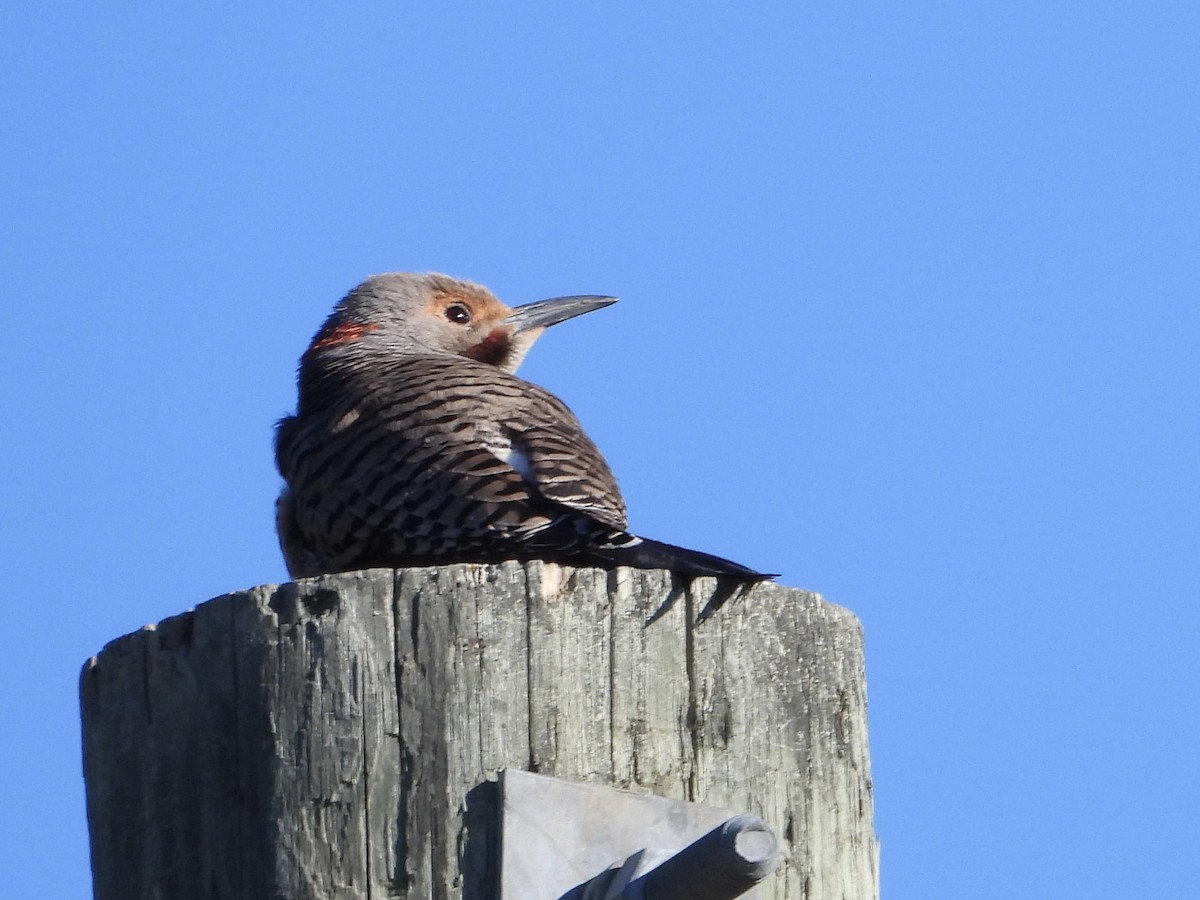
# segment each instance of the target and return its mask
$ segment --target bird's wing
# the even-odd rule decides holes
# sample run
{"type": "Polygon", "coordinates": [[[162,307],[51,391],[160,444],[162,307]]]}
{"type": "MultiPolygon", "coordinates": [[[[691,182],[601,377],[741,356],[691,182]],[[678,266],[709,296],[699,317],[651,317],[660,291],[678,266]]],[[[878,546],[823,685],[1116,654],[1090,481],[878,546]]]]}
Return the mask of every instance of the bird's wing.
{"type": "Polygon", "coordinates": [[[479,433],[488,449],[522,476],[538,497],[586,515],[606,525],[622,530],[627,527],[626,509],[615,478],[603,457],[568,407],[552,394],[531,384],[525,384],[525,389],[506,415],[489,417],[479,426],[479,433]]]}
{"type": "MultiPolygon", "coordinates": [[[[605,526],[623,530],[626,526],[626,508],[610,469],[569,408],[550,392],[490,365],[458,357],[413,356],[387,373],[365,394],[378,409],[362,413],[379,417],[373,430],[381,456],[407,460],[407,465],[396,466],[398,479],[405,480],[403,503],[410,504],[418,485],[439,486],[484,504],[476,513],[491,531],[540,532],[567,511],[581,512],[605,526]]],[[[378,485],[361,484],[359,488],[371,493],[378,485]]],[[[456,507],[445,509],[445,514],[462,515],[456,507]]]]}

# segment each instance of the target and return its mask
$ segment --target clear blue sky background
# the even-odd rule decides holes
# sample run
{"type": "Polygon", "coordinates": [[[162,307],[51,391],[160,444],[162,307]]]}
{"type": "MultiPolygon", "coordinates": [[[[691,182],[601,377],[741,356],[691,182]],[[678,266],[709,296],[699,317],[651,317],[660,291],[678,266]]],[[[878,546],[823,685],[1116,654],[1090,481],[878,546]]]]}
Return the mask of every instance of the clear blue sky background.
{"type": "Polygon", "coordinates": [[[396,269],[444,271],[486,283],[512,304],[564,293],[612,292],[623,302],[547,335],[522,372],[569,401],[619,474],[637,531],[762,566],[857,612],[865,626],[883,889],[887,898],[1195,897],[1200,563],[1200,7],[1190,2],[987,2],[206,4],[9,3],[0,32],[0,289],[4,292],[1,437],[4,650],[0,662],[0,864],[6,897],[90,896],[75,684],[80,664],[110,639],[227,591],[286,578],[273,533],[272,422],[293,407],[295,359],[337,297],[367,274],[396,269]]]}

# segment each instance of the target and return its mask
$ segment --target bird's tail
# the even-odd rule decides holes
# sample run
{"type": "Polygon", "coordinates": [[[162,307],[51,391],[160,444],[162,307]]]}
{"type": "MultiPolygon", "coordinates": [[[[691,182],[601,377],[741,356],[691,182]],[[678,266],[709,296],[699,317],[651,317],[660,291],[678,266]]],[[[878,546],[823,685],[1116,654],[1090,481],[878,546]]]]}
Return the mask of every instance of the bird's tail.
{"type": "Polygon", "coordinates": [[[756,581],[774,578],[775,574],[763,573],[724,558],[649,539],[625,535],[631,540],[621,543],[615,542],[588,549],[606,566],[624,566],[667,569],[685,575],[698,576],[732,577],[749,581],[756,581]]]}

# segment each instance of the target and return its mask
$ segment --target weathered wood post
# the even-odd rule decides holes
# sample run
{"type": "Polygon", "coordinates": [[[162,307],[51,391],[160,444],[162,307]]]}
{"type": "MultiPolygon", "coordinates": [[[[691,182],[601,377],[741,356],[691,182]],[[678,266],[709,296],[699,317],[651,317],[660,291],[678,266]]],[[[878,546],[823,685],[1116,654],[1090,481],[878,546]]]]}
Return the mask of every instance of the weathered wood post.
{"type": "Polygon", "coordinates": [[[503,767],[710,804],[763,817],[777,832],[785,857],[780,869],[758,888],[761,897],[866,900],[877,896],[877,847],[873,832],[861,634],[854,616],[812,594],[772,584],[732,588],[708,578],[688,582],[660,571],[574,569],[536,562],[367,571],[230,594],[113,642],[85,665],[81,679],[84,759],[96,900],[409,898],[493,900],[498,874],[495,774],[503,767]]]}

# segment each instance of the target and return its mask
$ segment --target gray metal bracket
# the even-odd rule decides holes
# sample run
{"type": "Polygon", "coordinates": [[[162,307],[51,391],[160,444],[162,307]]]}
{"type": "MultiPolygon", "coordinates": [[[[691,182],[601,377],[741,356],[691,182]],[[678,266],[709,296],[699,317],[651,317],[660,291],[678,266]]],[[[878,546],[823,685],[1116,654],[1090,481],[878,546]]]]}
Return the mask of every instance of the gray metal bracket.
{"type": "Polygon", "coordinates": [[[780,855],[774,834],[763,820],[710,806],[551,778],[515,770],[500,772],[500,900],[731,900],[737,896],[752,900],[759,895],[754,886],[775,870],[780,855]]]}

